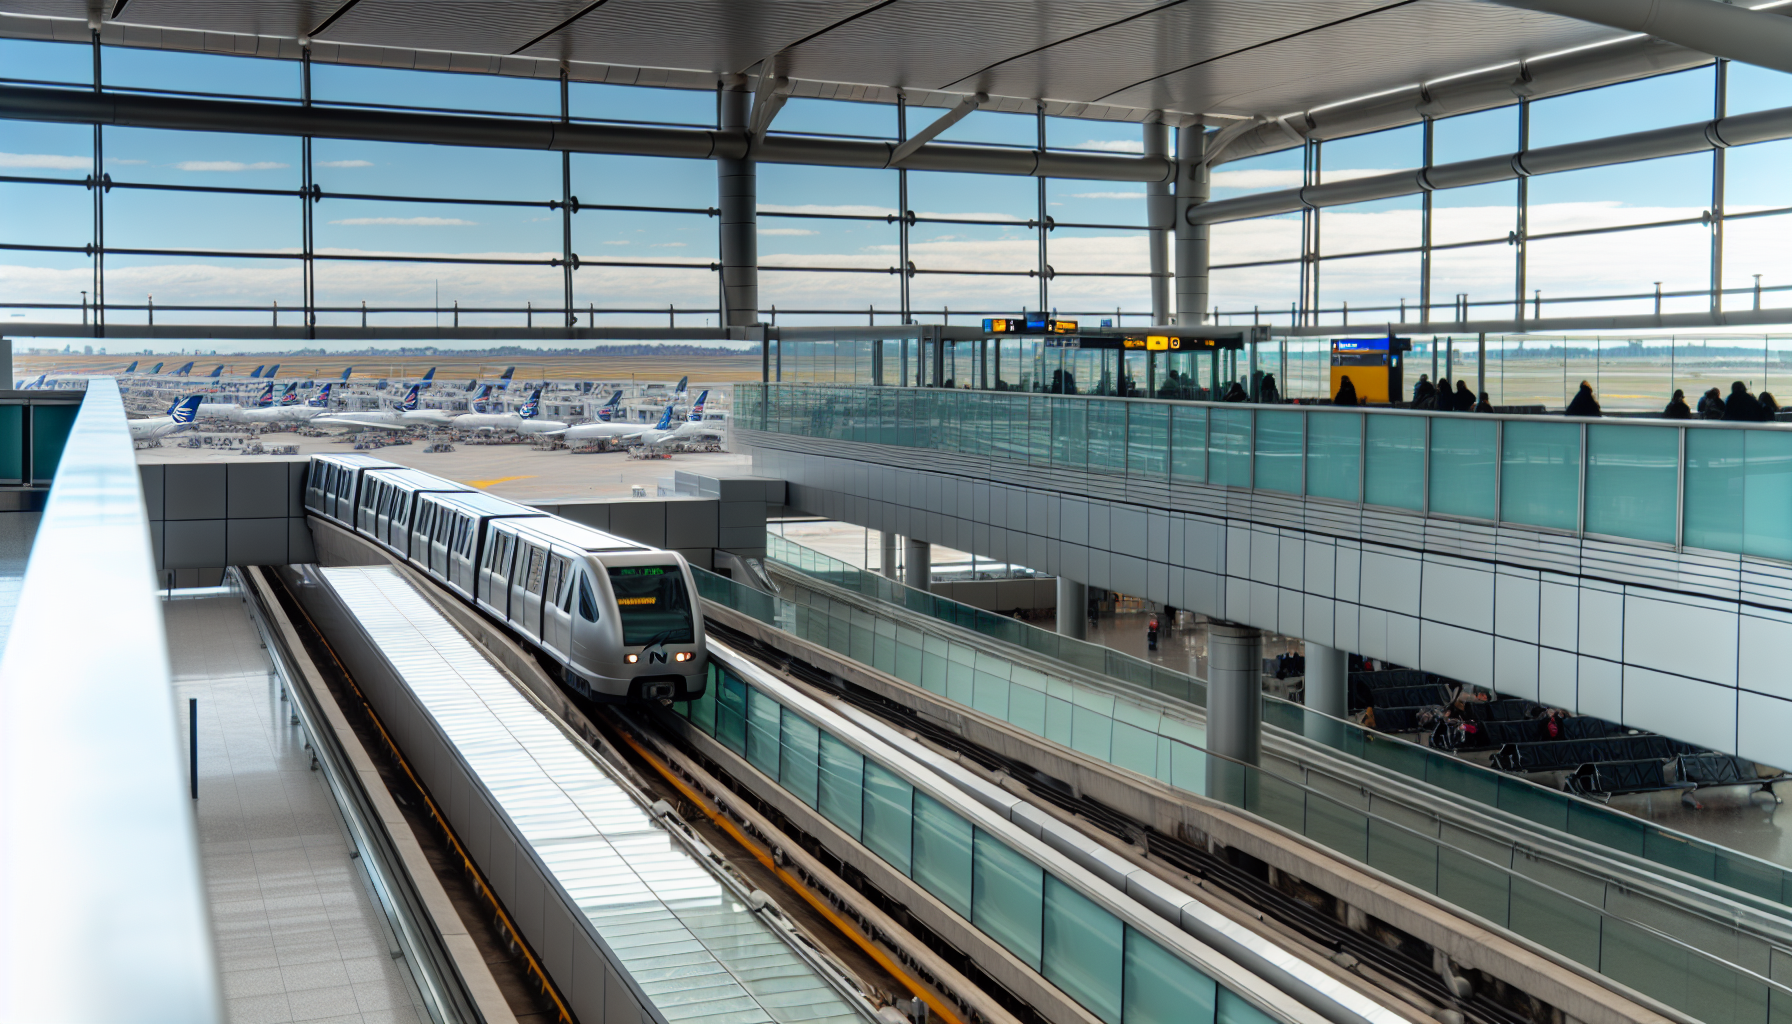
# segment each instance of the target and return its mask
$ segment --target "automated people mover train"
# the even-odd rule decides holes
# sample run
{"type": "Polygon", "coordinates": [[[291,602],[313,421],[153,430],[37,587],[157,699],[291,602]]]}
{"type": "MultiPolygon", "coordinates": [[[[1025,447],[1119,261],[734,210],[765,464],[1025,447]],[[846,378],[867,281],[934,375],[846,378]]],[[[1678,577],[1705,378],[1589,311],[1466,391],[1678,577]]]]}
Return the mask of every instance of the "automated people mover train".
{"type": "Polygon", "coordinates": [[[352,531],[424,572],[485,614],[515,630],[561,666],[568,686],[594,700],[692,700],[704,693],[707,662],[706,638],[692,574],[683,556],[621,538],[424,473],[365,455],[313,455],[304,498],[307,511],[352,531]]]}

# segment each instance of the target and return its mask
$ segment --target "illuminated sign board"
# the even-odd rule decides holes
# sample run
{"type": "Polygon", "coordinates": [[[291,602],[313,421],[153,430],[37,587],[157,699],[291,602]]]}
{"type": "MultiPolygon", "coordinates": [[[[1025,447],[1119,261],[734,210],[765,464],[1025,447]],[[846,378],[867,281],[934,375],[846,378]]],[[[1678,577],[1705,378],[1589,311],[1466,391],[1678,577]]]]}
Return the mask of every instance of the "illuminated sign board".
{"type": "Polygon", "coordinates": [[[984,333],[999,334],[1055,334],[1059,335],[1074,333],[1078,327],[1077,321],[1051,319],[1040,317],[1026,318],[987,318],[983,320],[984,333]]]}
{"type": "Polygon", "coordinates": [[[1362,339],[1335,339],[1332,343],[1332,351],[1336,353],[1403,352],[1411,350],[1410,338],[1382,337],[1362,339]]]}

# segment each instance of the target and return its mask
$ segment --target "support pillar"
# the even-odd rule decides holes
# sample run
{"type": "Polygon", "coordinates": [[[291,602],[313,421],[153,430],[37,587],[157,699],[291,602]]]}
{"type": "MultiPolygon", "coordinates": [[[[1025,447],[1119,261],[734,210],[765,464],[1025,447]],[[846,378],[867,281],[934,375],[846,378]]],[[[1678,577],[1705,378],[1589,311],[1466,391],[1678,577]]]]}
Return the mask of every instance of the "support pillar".
{"type": "MultiPolygon", "coordinates": [[[[1215,621],[1208,626],[1207,748],[1214,753],[1255,766],[1260,760],[1262,716],[1262,638],[1257,628],[1215,621]]],[[[1212,757],[1208,767],[1208,795],[1236,805],[1244,800],[1245,770],[1232,763],[1212,757]]]]}
{"type": "Polygon", "coordinates": [[[897,570],[897,535],[888,531],[880,531],[880,563],[882,575],[889,579],[894,580],[898,579],[897,570]]]}
{"type": "MultiPolygon", "coordinates": [[[[722,325],[729,327],[750,327],[758,322],[756,197],[756,164],[749,153],[745,159],[717,159],[722,325]]],[[[751,98],[742,81],[737,87],[725,87],[720,94],[720,126],[722,131],[747,131],[751,98]]]]}
{"type": "Polygon", "coordinates": [[[929,542],[918,540],[912,537],[905,537],[905,583],[912,588],[928,592],[931,588],[931,546],[929,542]]]}
{"type": "MultiPolygon", "coordinates": [[[[1171,306],[1169,270],[1170,238],[1176,215],[1176,202],[1170,181],[1146,182],[1149,266],[1151,274],[1151,305],[1153,326],[1170,323],[1171,306]]],[[[1143,127],[1143,150],[1147,157],[1169,158],[1169,127],[1161,123],[1145,123],[1143,127]]]]}
{"type": "Polygon", "coordinates": [[[1061,635],[1082,641],[1087,638],[1088,606],[1088,589],[1086,584],[1074,581],[1062,575],[1057,577],[1056,628],[1061,635]]]}
{"type": "Polygon", "coordinates": [[[1310,642],[1304,644],[1305,670],[1305,705],[1308,709],[1340,719],[1348,715],[1347,653],[1343,650],[1310,642]]]}
{"type": "Polygon", "coordinates": [[[1190,209],[1207,201],[1210,194],[1209,174],[1202,162],[1206,146],[1205,127],[1197,123],[1177,129],[1177,177],[1175,185],[1175,306],[1176,322],[1180,327],[1204,324],[1209,295],[1210,229],[1207,224],[1191,224],[1188,219],[1190,209]]]}

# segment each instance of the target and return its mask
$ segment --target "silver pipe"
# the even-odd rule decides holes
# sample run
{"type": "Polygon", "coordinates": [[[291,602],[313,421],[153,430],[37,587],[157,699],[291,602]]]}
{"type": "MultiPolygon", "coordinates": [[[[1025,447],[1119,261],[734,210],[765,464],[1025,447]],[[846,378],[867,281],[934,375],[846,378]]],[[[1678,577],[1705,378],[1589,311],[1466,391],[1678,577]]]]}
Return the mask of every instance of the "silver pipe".
{"type": "Polygon", "coordinates": [[[1485,158],[1208,203],[1187,215],[1193,222],[1211,224],[1403,196],[1434,190],[1508,181],[1523,177],[1708,151],[1719,148],[1792,138],[1792,106],[1764,111],[1485,158]]]}
{"type": "MultiPolygon", "coordinates": [[[[741,157],[721,157],[716,159],[718,187],[720,280],[723,305],[721,323],[728,327],[749,327],[758,322],[756,194],[756,163],[749,152],[741,157]]],[[[750,93],[743,88],[723,88],[719,96],[719,124],[724,133],[745,129],[749,115],[750,93]]]]}
{"type": "Polygon", "coordinates": [[[1203,160],[1206,141],[1203,126],[1196,124],[1178,128],[1177,136],[1174,239],[1175,293],[1175,319],[1178,326],[1193,326],[1203,323],[1209,294],[1210,232],[1207,224],[1193,217],[1193,211],[1206,204],[1210,194],[1210,173],[1203,160]]]}

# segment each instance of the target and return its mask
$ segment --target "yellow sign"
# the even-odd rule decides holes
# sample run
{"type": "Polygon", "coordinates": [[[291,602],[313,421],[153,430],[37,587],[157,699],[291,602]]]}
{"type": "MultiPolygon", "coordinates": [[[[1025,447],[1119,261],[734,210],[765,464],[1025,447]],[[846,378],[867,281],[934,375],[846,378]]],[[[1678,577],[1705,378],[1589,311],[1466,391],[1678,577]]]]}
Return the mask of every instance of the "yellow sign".
{"type": "Polygon", "coordinates": [[[1124,337],[1122,343],[1123,348],[1129,350],[1138,350],[1147,348],[1147,339],[1136,337],[1124,337]]]}
{"type": "Polygon", "coordinates": [[[1061,320],[1053,320],[1048,322],[1048,329],[1050,333],[1059,334],[1067,334],[1074,333],[1078,327],[1077,321],[1061,320]]]}
{"type": "Polygon", "coordinates": [[[1170,343],[1171,339],[1167,336],[1147,336],[1145,340],[1145,346],[1148,351],[1168,351],[1170,348],[1170,343]]]}

